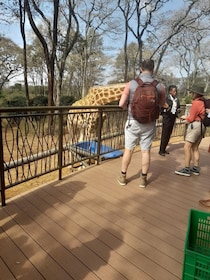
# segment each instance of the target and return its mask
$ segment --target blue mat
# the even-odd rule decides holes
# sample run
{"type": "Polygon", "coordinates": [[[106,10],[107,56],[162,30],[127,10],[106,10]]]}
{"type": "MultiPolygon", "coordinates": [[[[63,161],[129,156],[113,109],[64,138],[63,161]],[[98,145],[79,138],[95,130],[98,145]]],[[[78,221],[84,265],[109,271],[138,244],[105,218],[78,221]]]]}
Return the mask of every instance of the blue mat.
{"type": "MultiPolygon", "coordinates": [[[[80,142],[76,144],[75,143],[75,147],[79,153],[79,150],[83,151],[88,152],[91,154],[97,154],[98,144],[97,142],[93,141],[89,141],[85,142],[80,142]]],[[[123,155],[123,152],[120,150],[115,150],[114,152],[113,148],[109,147],[110,146],[101,145],[100,148],[100,153],[103,153],[102,157],[104,158],[102,159],[109,159],[119,157],[123,155]]]]}

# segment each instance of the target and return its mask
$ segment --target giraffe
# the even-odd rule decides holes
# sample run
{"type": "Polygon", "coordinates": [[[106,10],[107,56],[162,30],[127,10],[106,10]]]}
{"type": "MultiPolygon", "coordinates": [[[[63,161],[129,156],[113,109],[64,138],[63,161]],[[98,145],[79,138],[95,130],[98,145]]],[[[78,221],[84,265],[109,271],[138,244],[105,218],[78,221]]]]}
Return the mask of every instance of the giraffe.
{"type": "Polygon", "coordinates": [[[90,88],[86,96],[72,104],[72,106],[94,106],[103,105],[119,100],[123,91],[125,87],[126,83],[121,83],[117,84],[112,84],[105,86],[95,86],[90,88]]]}
{"type": "MultiPolygon", "coordinates": [[[[77,110],[70,110],[68,116],[67,125],[68,123],[68,129],[71,134],[73,143],[78,142],[84,141],[88,137],[90,140],[90,136],[95,134],[98,122],[98,111],[93,109],[85,109],[83,110],[79,109],[77,110]],[[81,114],[73,114],[76,112],[81,114]],[[94,111],[96,112],[94,115],[94,111]]],[[[95,86],[90,88],[86,96],[72,104],[72,106],[96,106],[105,105],[110,103],[114,101],[118,101],[121,96],[126,84],[124,82],[119,84],[113,84],[105,86],[95,86]]],[[[105,115],[102,117],[105,118],[105,115]]]]}

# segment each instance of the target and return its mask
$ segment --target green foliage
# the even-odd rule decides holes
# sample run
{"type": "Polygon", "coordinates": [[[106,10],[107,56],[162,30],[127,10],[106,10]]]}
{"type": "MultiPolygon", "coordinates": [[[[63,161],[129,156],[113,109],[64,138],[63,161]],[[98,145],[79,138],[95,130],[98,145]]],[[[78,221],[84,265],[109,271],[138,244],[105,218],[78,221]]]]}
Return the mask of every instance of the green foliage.
{"type": "Polygon", "coordinates": [[[184,99],[184,103],[187,104],[191,104],[192,100],[192,98],[189,94],[189,96],[186,96],[184,99]]]}
{"type": "Polygon", "coordinates": [[[0,40],[1,44],[0,51],[0,62],[1,60],[0,67],[0,90],[1,92],[3,88],[11,78],[16,76],[18,72],[22,69],[22,64],[21,66],[22,60],[22,52],[20,47],[14,43],[11,39],[4,37],[0,34],[0,40]]]}
{"type": "Polygon", "coordinates": [[[5,87],[2,91],[2,96],[4,96],[8,99],[14,98],[14,96],[25,96],[24,87],[24,86],[18,83],[19,84],[16,84],[10,87],[6,88],[5,87]]]}
{"type": "Polygon", "coordinates": [[[26,98],[22,96],[16,96],[14,97],[9,100],[7,100],[5,99],[2,104],[3,108],[4,106],[7,107],[26,107],[26,98]]]}
{"type": "Polygon", "coordinates": [[[29,87],[29,91],[31,96],[47,96],[48,94],[48,89],[47,87],[42,85],[38,85],[32,86],[30,85],[29,87]]]}
{"type": "Polygon", "coordinates": [[[70,95],[72,96],[62,96],[60,101],[60,105],[62,106],[66,106],[71,105],[75,102],[75,100],[74,96],[70,95]]]}
{"type": "Polygon", "coordinates": [[[11,89],[15,91],[19,92],[23,91],[23,87],[22,84],[18,83],[15,83],[12,87],[11,85],[11,89]]]}
{"type": "MultiPolygon", "coordinates": [[[[139,63],[138,56],[139,58],[138,44],[137,44],[133,42],[127,46],[127,50],[128,58],[127,56],[128,61],[127,70],[127,76],[126,80],[128,81],[136,77],[136,70],[137,68],[139,72],[139,63]]],[[[125,60],[125,58],[124,49],[121,49],[121,50],[116,59],[115,65],[115,69],[113,75],[115,77],[117,77],[118,82],[120,81],[124,81],[125,60]]]]}
{"type": "Polygon", "coordinates": [[[47,106],[48,104],[48,97],[46,96],[38,96],[34,97],[31,101],[31,105],[34,106],[47,106]]]}

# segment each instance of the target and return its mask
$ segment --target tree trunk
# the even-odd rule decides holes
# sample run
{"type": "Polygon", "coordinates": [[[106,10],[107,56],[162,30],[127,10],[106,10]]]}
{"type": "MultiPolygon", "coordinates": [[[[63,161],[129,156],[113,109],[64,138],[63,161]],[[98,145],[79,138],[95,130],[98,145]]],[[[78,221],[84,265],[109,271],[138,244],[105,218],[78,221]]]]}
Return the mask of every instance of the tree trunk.
{"type": "Polygon", "coordinates": [[[28,85],[27,68],[27,48],[25,32],[25,11],[26,13],[25,6],[25,2],[24,0],[24,4],[22,7],[22,2],[23,1],[19,0],[19,4],[20,18],[20,28],[21,34],[23,41],[23,50],[24,68],[24,82],[26,98],[26,105],[29,106],[30,104],[29,89],[28,85]]]}

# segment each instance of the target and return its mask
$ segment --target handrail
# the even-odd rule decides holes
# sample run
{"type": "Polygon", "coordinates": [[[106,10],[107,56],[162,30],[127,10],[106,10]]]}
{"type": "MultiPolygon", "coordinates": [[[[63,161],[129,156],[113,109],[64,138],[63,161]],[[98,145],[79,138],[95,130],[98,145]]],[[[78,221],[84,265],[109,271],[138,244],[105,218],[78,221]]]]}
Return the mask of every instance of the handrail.
{"type": "MultiPolygon", "coordinates": [[[[80,163],[87,167],[88,163],[94,160],[96,164],[100,164],[100,162],[108,152],[113,152],[124,148],[124,127],[127,116],[127,110],[123,110],[115,105],[103,105],[99,106],[55,106],[48,107],[0,108],[0,179],[1,201],[2,206],[6,205],[5,190],[35,178],[54,171],[58,171],[58,179],[62,181],[62,172],[65,167],[73,168],[76,164],[80,163]],[[78,147],[78,143],[91,145],[96,143],[96,150],[92,151],[92,147],[87,151],[78,147]],[[100,149],[105,146],[108,150],[100,149]]],[[[174,135],[183,134],[184,127],[182,123],[178,123],[174,131],[174,135]]],[[[157,131],[156,138],[160,136],[161,122],[157,122],[157,131]]]]}
{"type": "Polygon", "coordinates": [[[100,145],[110,145],[110,149],[114,151],[122,148],[123,128],[126,115],[126,110],[122,110],[117,106],[111,105],[109,106],[66,106],[54,107],[0,108],[0,185],[2,206],[6,206],[5,190],[12,187],[42,175],[58,170],[58,179],[62,180],[62,171],[64,167],[71,167],[80,162],[86,166],[86,161],[92,159],[99,163],[104,152],[100,150],[100,145]],[[87,142],[96,141],[98,145],[96,153],[82,154],[79,149],[75,152],[74,146],[81,141],[81,135],[76,134],[82,134],[83,141],[87,142]],[[122,122],[121,127],[118,127],[117,120],[122,122]],[[106,119],[103,124],[103,115],[106,114],[106,119]],[[91,124],[94,128],[87,129],[91,124]]]}

